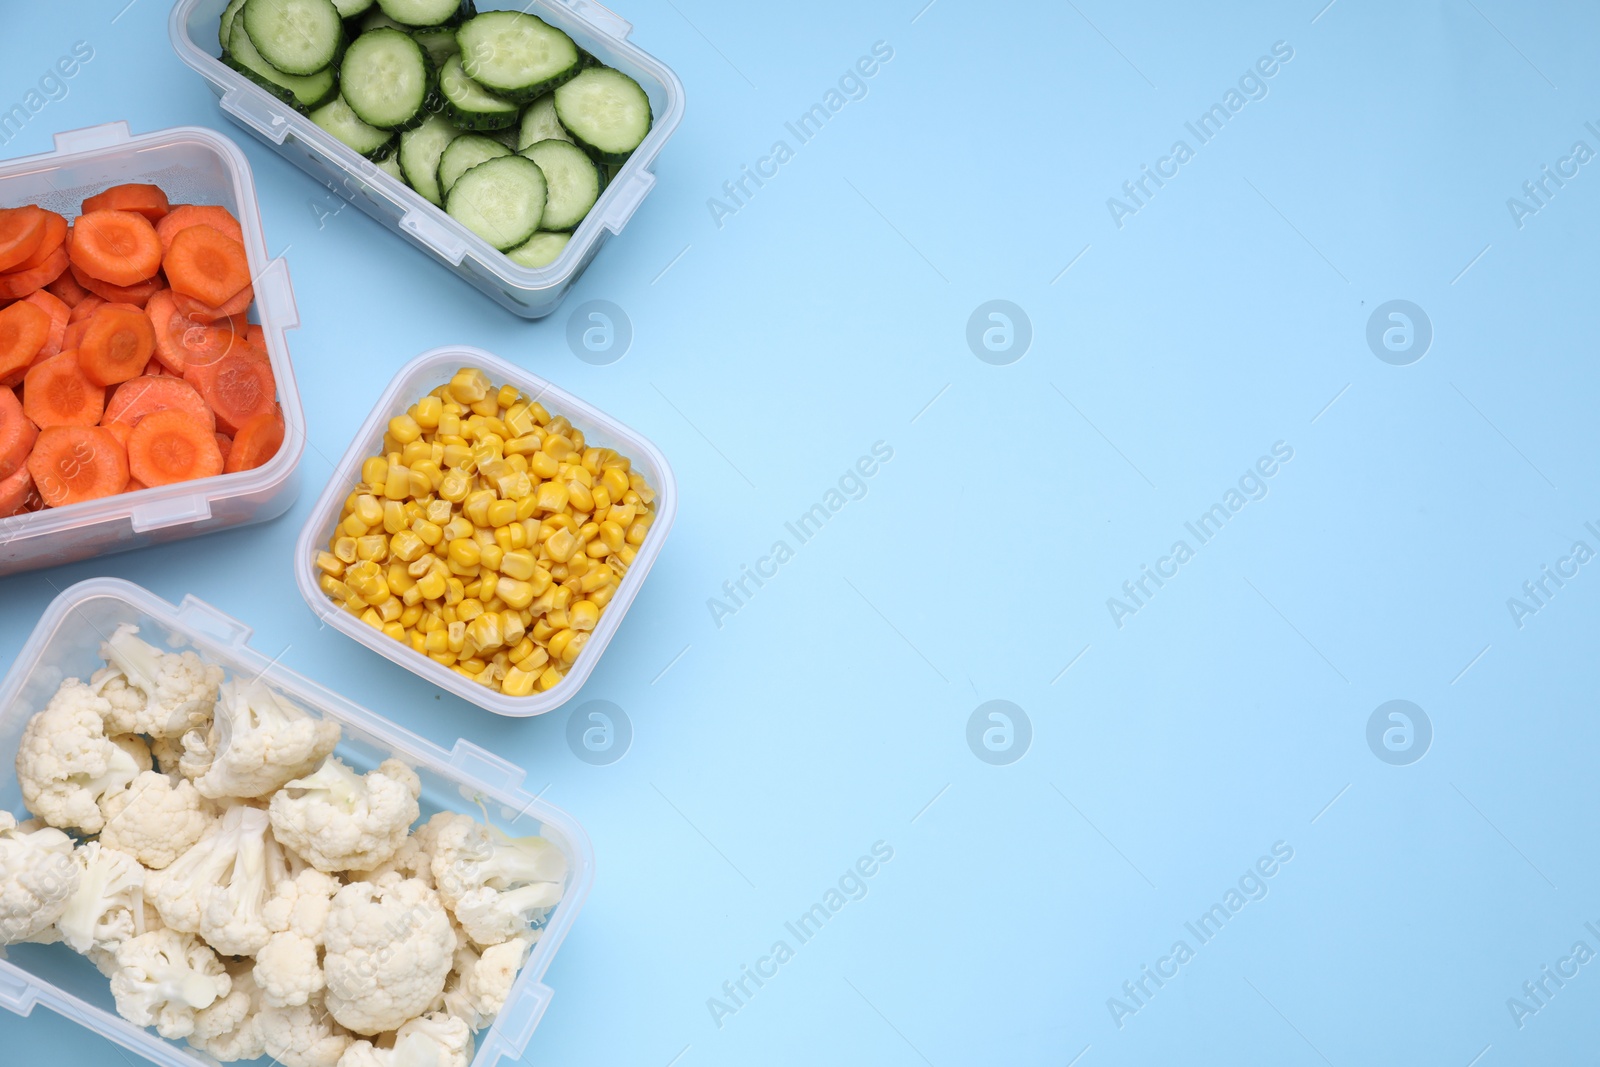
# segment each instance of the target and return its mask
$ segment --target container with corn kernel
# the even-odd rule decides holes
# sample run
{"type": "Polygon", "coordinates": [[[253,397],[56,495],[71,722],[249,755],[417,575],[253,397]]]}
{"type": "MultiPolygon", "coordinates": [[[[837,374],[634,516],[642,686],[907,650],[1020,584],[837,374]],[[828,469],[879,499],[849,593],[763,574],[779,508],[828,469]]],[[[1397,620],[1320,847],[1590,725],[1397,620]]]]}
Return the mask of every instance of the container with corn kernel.
{"type": "Polygon", "coordinates": [[[412,361],[392,382],[343,458],[298,539],[296,578],[306,602],[326,623],[450,692],[499,714],[530,717],[570,700],[591,673],[656,558],[676,513],[676,486],[668,463],[648,440],[538,377],[475,348],[439,348],[412,361]]]}

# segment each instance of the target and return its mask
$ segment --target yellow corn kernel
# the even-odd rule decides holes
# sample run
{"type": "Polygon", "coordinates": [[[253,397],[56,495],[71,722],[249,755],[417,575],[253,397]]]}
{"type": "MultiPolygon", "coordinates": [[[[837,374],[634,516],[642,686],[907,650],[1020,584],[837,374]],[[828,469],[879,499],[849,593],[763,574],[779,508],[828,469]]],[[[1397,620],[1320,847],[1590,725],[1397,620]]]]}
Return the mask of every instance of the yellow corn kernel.
{"type": "Polygon", "coordinates": [[[410,577],[405,564],[397,560],[391,561],[386,574],[386,579],[391,591],[396,594],[402,593],[416,584],[416,580],[410,577]]]}
{"type": "Polygon", "coordinates": [[[430,496],[443,482],[444,472],[438,463],[430,456],[419,461],[411,467],[411,479],[414,490],[413,495],[419,498],[430,496]],[[421,491],[415,491],[418,485],[425,486],[421,491]]]}
{"type": "Polygon", "coordinates": [[[425,518],[419,518],[413,522],[410,532],[415,535],[426,549],[430,549],[442,543],[444,534],[441,527],[425,518]]]}
{"type": "Polygon", "coordinates": [[[361,470],[362,482],[379,491],[384,484],[387,476],[387,460],[381,456],[374,456],[364,459],[361,470]]]}
{"type": "Polygon", "coordinates": [[[393,595],[376,605],[380,617],[386,623],[397,623],[404,609],[402,602],[393,595]]]}
{"type": "Polygon", "coordinates": [[[332,553],[325,551],[320,551],[315,558],[315,562],[318,569],[326,574],[338,577],[344,573],[345,563],[332,553]]]}
{"type": "Polygon", "coordinates": [[[613,500],[620,500],[630,487],[629,480],[625,472],[615,467],[607,467],[601,475],[601,483],[613,500]]]}
{"type": "Polygon", "coordinates": [[[446,582],[446,591],[444,596],[445,604],[452,607],[459,604],[464,598],[464,583],[458,578],[450,575],[446,582]]]}
{"type": "Polygon", "coordinates": [[[482,489],[471,493],[467,497],[463,505],[463,511],[469,521],[477,527],[483,527],[488,525],[488,507],[497,497],[492,490],[482,489]]]}
{"type": "Polygon", "coordinates": [[[406,631],[402,629],[404,639],[414,651],[421,653],[425,651],[425,635],[414,631],[406,631]]]}
{"type": "Polygon", "coordinates": [[[519,392],[514,386],[507,384],[500,387],[496,396],[498,407],[504,409],[510,408],[518,403],[519,397],[519,392]]]}
{"type": "Polygon", "coordinates": [[[487,395],[492,386],[487,374],[475,368],[461,368],[454,375],[449,383],[448,390],[451,397],[460,404],[469,406],[482,399],[487,395]]]}
{"type": "Polygon", "coordinates": [[[422,428],[417,421],[408,413],[394,417],[388,421],[388,432],[397,441],[405,445],[417,440],[422,435],[422,428]]]}
{"type": "Polygon", "coordinates": [[[580,600],[569,611],[570,624],[573,629],[579,631],[592,631],[599,620],[600,612],[599,607],[589,600],[580,600]]]}
{"type": "Polygon", "coordinates": [[[494,594],[508,606],[519,611],[529,607],[535,595],[531,584],[512,578],[500,577],[495,585],[494,594]]]}
{"type": "Polygon", "coordinates": [[[587,444],[585,436],[582,430],[575,427],[569,431],[567,435],[572,442],[575,451],[582,454],[586,449],[587,444]]]}
{"type": "Polygon", "coordinates": [[[638,510],[635,505],[621,504],[612,504],[605,516],[605,521],[614,522],[625,530],[630,526],[635,519],[638,510]]]}
{"type": "Polygon", "coordinates": [[[401,461],[405,466],[410,467],[416,463],[431,459],[432,451],[432,444],[427,440],[419,437],[409,442],[403,442],[400,452],[401,461]]]}
{"type": "Polygon", "coordinates": [[[585,544],[585,553],[588,559],[602,559],[613,553],[613,550],[604,542],[598,538],[585,544]]]}
{"type": "Polygon", "coordinates": [[[542,450],[528,455],[528,471],[530,475],[543,479],[553,479],[559,472],[560,466],[557,460],[542,450]]]}
{"type": "Polygon", "coordinates": [[[546,542],[546,548],[552,558],[558,562],[565,563],[577,549],[579,542],[570,530],[562,529],[556,531],[546,542]]]}
{"type": "Polygon", "coordinates": [[[442,527],[452,519],[453,509],[450,501],[440,498],[428,502],[424,507],[424,518],[429,522],[442,527]]]}
{"type": "Polygon", "coordinates": [[[438,491],[439,496],[449,503],[459,503],[466,498],[471,488],[471,476],[459,468],[447,470],[441,481],[438,491]]]}
{"type": "Polygon", "coordinates": [[[416,627],[422,617],[424,610],[420,604],[414,604],[406,607],[402,612],[399,620],[402,626],[411,629],[416,627]]]}
{"type": "Polygon", "coordinates": [[[477,542],[469,538],[459,538],[449,542],[448,555],[449,561],[462,567],[470,567],[478,565],[481,560],[481,550],[477,542]]]}
{"type": "Polygon", "coordinates": [[[442,653],[449,650],[447,630],[437,629],[424,634],[424,651],[430,654],[442,653]]]}
{"type": "Polygon", "coordinates": [[[511,610],[502,610],[500,614],[500,623],[505,645],[512,648],[517,645],[525,638],[526,626],[517,611],[511,610]]]}
{"type": "Polygon", "coordinates": [[[544,617],[538,618],[528,632],[534,641],[542,644],[548,641],[556,631],[544,617]]]}
{"type": "Polygon", "coordinates": [[[487,666],[485,662],[475,657],[460,661],[457,667],[458,673],[463,673],[469,676],[474,677],[483,671],[487,666]]]}
{"type": "Polygon", "coordinates": [[[376,610],[368,607],[361,613],[360,617],[361,621],[372,627],[381,631],[383,626],[383,621],[376,610]]]}
{"type": "Polygon", "coordinates": [[[450,622],[447,628],[447,644],[449,651],[459,654],[464,646],[466,635],[466,623],[458,620],[450,622]]]}
{"type": "Polygon", "coordinates": [[[517,504],[514,500],[502,499],[493,501],[487,505],[486,510],[487,525],[497,528],[505,526],[516,521],[517,504]]]}
{"type": "Polygon", "coordinates": [[[485,613],[468,624],[467,632],[469,637],[479,649],[493,649],[501,647],[504,642],[504,635],[500,625],[500,616],[492,613],[485,613]]]}
{"type": "Polygon", "coordinates": [[[585,513],[591,512],[594,507],[594,500],[589,488],[578,480],[574,479],[566,483],[566,488],[570,504],[574,511],[585,513]]]}
{"type": "Polygon", "coordinates": [[[430,653],[429,658],[447,667],[453,667],[456,661],[456,653],[448,652],[442,653],[430,653]]]}
{"type": "Polygon", "coordinates": [[[354,537],[348,535],[337,538],[333,544],[333,553],[337,559],[346,564],[354,563],[358,558],[357,547],[354,537]]]}
{"type": "Polygon", "coordinates": [[[599,537],[601,541],[614,552],[619,551],[626,542],[625,527],[616,522],[608,520],[600,525],[599,537]]]}
{"type": "Polygon", "coordinates": [[[561,512],[566,508],[569,500],[569,492],[566,486],[554,481],[544,481],[537,488],[537,505],[540,510],[551,512],[561,512]]]}
{"type": "Polygon", "coordinates": [[[618,553],[618,557],[625,566],[631,566],[635,559],[637,554],[637,548],[632,544],[627,545],[618,553]]]}
{"type": "Polygon", "coordinates": [[[418,624],[418,629],[425,633],[431,633],[444,628],[444,624],[437,611],[426,611],[418,624]]]}
{"type": "Polygon", "coordinates": [[[461,516],[455,516],[447,521],[442,528],[443,537],[446,542],[452,542],[456,540],[471,538],[474,529],[471,523],[461,516]]]}
{"type": "Polygon", "coordinates": [[[564,585],[556,587],[552,590],[552,611],[566,611],[570,606],[573,600],[572,591],[564,585]]]}
{"type": "Polygon", "coordinates": [[[370,494],[361,494],[357,496],[353,513],[360,522],[370,528],[380,525],[383,519],[383,507],[381,502],[374,496],[370,494]]]}
{"type": "Polygon", "coordinates": [[[587,593],[587,598],[599,608],[603,610],[615,594],[618,588],[617,584],[608,584],[587,593]]]}
{"type": "Polygon", "coordinates": [[[561,682],[563,675],[561,671],[552,664],[542,672],[536,686],[542,691],[547,691],[553,688],[561,682]]]}
{"type": "Polygon", "coordinates": [[[337,578],[330,574],[323,574],[319,580],[319,586],[326,595],[337,600],[345,600],[350,593],[349,587],[337,578]]]}
{"type": "Polygon", "coordinates": [[[574,450],[573,443],[570,438],[561,433],[548,433],[541,446],[541,450],[559,463],[573,455],[574,450]]]}
{"type": "Polygon", "coordinates": [[[489,544],[480,546],[480,552],[481,564],[484,569],[498,572],[505,552],[495,543],[489,544]]]}
{"type": "Polygon", "coordinates": [[[419,535],[408,530],[402,530],[393,536],[390,542],[390,551],[393,556],[408,563],[415,561],[426,552],[428,547],[419,535]]]}
{"type": "Polygon", "coordinates": [[[351,513],[342,520],[338,528],[339,533],[352,539],[366,535],[370,527],[366,524],[355,514],[351,513]]]}
{"type": "Polygon", "coordinates": [[[387,556],[387,539],[380,534],[368,534],[357,539],[357,554],[359,559],[368,561],[383,562],[387,556]]]}
{"type": "Polygon", "coordinates": [[[600,565],[594,567],[580,578],[580,588],[583,593],[587,594],[613,583],[614,579],[614,574],[608,566],[600,565]]]}
{"type": "Polygon", "coordinates": [[[522,671],[513,665],[506,673],[500,684],[501,691],[504,695],[516,697],[528,696],[532,694],[536,681],[535,675],[522,671]]]}
{"type": "Polygon", "coordinates": [[[547,612],[545,618],[555,631],[563,631],[571,628],[569,614],[565,609],[557,609],[547,612]]]}
{"type": "Polygon", "coordinates": [[[420,609],[423,598],[421,591],[415,583],[405,587],[401,594],[401,599],[407,607],[417,606],[420,609]]]}
{"type": "Polygon", "coordinates": [[[436,571],[432,571],[418,580],[417,586],[423,597],[429,600],[435,600],[445,595],[446,579],[436,571]]]}
{"type": "Polygon", "coordinates": [[[512,434],[519,437],[532,433],[537,424],[526,404],[518,403],[510,406],[503,418],[503,422],[512,434]]]}
{"type": "Polygon", "coordinates": [[[629,526],[626,537],[628,546],[637,546],[643,544],[650,526],[642,520],[637,520],[629,526]]]}
{"type": "MultiPolygon", "coordinates": [[[[390,462],[383,491],[385,498],[391,500],[405,500],[409,494],[409,470],[398,462],[390,462]]],[[[394,456],[398,460],[398,453],[394,456]]]]}
{"type": "Polygon", "coordinates": [[[596,485],[591,488],[591,494],[593,502],[593,513],[597,516],[606,514],[611,506],[611,499],[609,491],[602,485],[596,485]]]}
{"type": "Polygon", "coordinates": [[[470,622],[483,614],[484,610],[482,604],[479,599],[472,597],[465,597],[456,607],[457,619],[464,623],[470,622]]]}
{"type": "Polygon", "coordinates": [[[506,552],[498,569],[504,576],[524,582],[533,577],[537,564],[533,554],[525,549],[520,549],[506,552]]]}
{"type": "Polygon", "coordinates": [[[401,503],[393,500],[386,500],[381,505],[373,498],[368,497],[377,508],[377,520],[368,523],[365,516],[360,516],[369,527],[375,529],[381,526],[386,534],[393,534],[404,528],[404,511],[401,503]]]}
{"type": "Polygon", "coordinates": [[[590,635],[587,633],[579,632],[568,642],[562,651],[560,659],[563,664],[569,665],[575,662],[587,642],[590,635]]]}
{"type": "Polygon", "coordinates": [[[443,436],[458,436],[462,429],[459,406],[452,401],[443,403],[443,410],[438,422],[438,435],[443,436]]]}
{"type": "Polygon", "coordinates": [[[409,414],[423,430],[436,430],[443,412],[443,403],[439,397],[431,395],[423,398],[411,408],[409,414]]]}
{"type": "Polygon", "coordinates": [[[601,449],[596,448],[584,448],[580,462],[585,469],[592,474],[598,474],[600,470],[601,449]]]}

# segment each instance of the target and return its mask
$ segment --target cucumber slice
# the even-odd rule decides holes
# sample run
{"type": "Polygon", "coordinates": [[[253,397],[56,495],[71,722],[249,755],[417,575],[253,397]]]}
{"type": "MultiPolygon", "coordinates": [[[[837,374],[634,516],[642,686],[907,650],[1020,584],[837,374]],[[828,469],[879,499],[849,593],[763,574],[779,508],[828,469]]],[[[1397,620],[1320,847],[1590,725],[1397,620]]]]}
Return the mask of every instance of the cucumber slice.
{"type": "Polygon", "coordinates": [[[315,124],[358,153],[375,162],[380,162],[393,152],[396,136],[392,131],[378,129],[362,121],[341,95],[311,113],[310,117],[315,124]]]}
{"type": "Polygon", "coordinates": [[[244,5],[245,0],[230,0],[220,17],[219,32],[219,42],[223,52],[226,53],[230,51],[230,38],[232,25],[238,12],[244,5]]]}
{"type": "Polygon", "coordinates": [[[506,253],[509,258],[520,266],[536,269],[544,267],[555,261],[570,241],[571,234],[542,231],[538,231],[524,243],[506,253]]]}
{"type": "Polygon", "coordinates": [[[543,140],[554,139],[572,142],[571,135],[562,127],[556,114],[553,94],[548,93],[539,97],[524,110],[521,119],[517,147],[519,151],[543,140]]]}
{"type": "Polygon", "coordinates": [[[512,154],[509,148],[491,138],[478,134],[467,134],[456,137],[448,144],[441,154],[438,166],[438,183],[441,194],[447,197],[457,180],[469,170],[489,160],[512,154]]]}
{"type": "Polygon", "coordinates": [[[376,0],[332,0],[341,17],[346,20],[367,12],[373,5],[376,0]]]}
{"type": "Polygon", "coordinates": [[[620,163],[641,144],[650,131],[652,116],[648,97],[637,83],[619,71],[604,67],[593,67],[584,70],[554,92],[557,116],[576,141],[603,162],[620,163]]]}
{"type": "Polygon", "coordinates": [[[472,0],[377,0],[380,7],[387,16],[408,27],[431,27],[457,23],[474,15],[475,7],[472,0]]]}
{"type": "Polygon", "coordinates": [[[340,71],[343,98],[362,121],[379,129],[400,130],[420,124],[426,117],[434,96],[435,77],[431,63],[421,45],[405,32],[395,29],[378,29],[360,35],[347,49],[340,71]]]}
{"type": "Polygon", "coordinates": [[[462,128],[472,130],[502,129],[517,123],[518,106],[515,102],[489,92],[465,74],[461,55],[452,55],[445,62],[440,73],[440,89],[445,101],[445,112],[462,128]]]}
{"type": "Polygon", "coordinates": [[[538,229],[544,210],[547,190],[544,176],[536,164],[521,156],[508,154],[479,164],[460,176],[446,195],[446,210],[455,219],[499,250],[506,251],[525,243],[538,229]]]}
{"type": "Polygon", "coordinates": [[[535,144],[519,153],[537,164],[545,176],[547,184],[547,201],[541,227],[549,231],[564,231],[573,229],[581,222],[598,199],[600,188],[599,169],[584,151],[568,141],[549,139],[535,144]]]}
{"type": "Polygon", "coordinates": [[[415,129],[401,134],[398,155],[399,164],[409,185],[432,204],[443,206],[443,192],[439,184],[439,161],[446,147],[460,135],[460,131],[447,119],[435,114],[415,129]]]}
{"type": "Polygon", "coordinates": [[[236,17],[231,25],[229,50],[223,61],[283,101],[303,111],[310,111],[327,103],[338,95],[338,84],[332,67],[308,76],[285,75],[263,59],[246,31],[243,20],[236,17]]]}
{"type": "Polygon", "coordinates": [[[489,90],[521,103],[527,103],[577,74],[580,62],[579,51],[570,37],[535,16],[517,11],[490,11],[470,19],[457,30],[457,38],[467,76],[489,90]]]}
{"type": "Polygon", "coordinates": [[[330,0],[247,0],[235,20],[242,21],[262,57],[276,69],[285,73],[305,76],[314,74],[336,63],[343,38],[343,27],[338,11],[330,0]]]}
{"type": "Polygon", "coordinates": [[[442,67],[448,58],[459,53],[459,47],[456,41],[454,30],[447,28],[431,28],[411,31],[413,36],[428,54],[436,68],[442,67]]]}
{"type": "Polygon", "coordinates": [[[518,150],[518,132],[515,125],[498,130],[484,131],[485,135],[490,137],[505,145],[514,152],[518,150]]]}
{"type": "Polygon", "coordinates": [[[403,185],[408,184],[399,161],[398,152],[378,162],[378,169],[394,178],[403,185]]]}

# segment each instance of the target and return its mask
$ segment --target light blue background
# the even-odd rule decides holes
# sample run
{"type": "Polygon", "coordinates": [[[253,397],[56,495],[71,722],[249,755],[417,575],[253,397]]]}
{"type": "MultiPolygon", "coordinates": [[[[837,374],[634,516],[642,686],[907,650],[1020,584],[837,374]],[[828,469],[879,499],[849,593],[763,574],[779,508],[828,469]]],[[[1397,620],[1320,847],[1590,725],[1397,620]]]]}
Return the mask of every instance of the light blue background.
{"type": "MultiPolygon", "coordinates": [[[[254,626],[257,649],[438,741],[463,735],[517,761],[594,835],[600,871],[593,896],[547,978],[557,994],[525,1061],[570,1064],[1536,1064],[1580,1062],[1600,1036],[1600,963],[1588,966],[1519,1031],[1505,1003],[1600,920],[1594,692],[1600,569],[1590,564],[1519,630],[1505,603],[1597,520],[1594,247],[1600,164],[1590,164],[1519,230],[1505,203],[1600,121],[1593,7],[1496,1],[1174,4],[736,4],[710,0],[629,0],[636,41],[680,73],[688,116],[658,163],[659,184],[553,317],[533,325],[512,318],[359,213],[340,202],[228,121],[169,48],[161,0],[13,9],[0,40],[0,103],[9,107],[72,41],[90,41],[96,58],[4,151],[48,151],[52,132],[126,118],[136,133],[193,122],[229,132],[252,160],[270,249],[287,251],[303,325],[290,339],[311,429],[298,507],[266,526],[0,581],[0,655],[13,656],[56,591],[94,574],[125,576],[174,601],[191,592],[254,626]],[[426,347],[477,344],[549,377],[653,438],[674,463],[684,497],[667,549],[583,696],[625,707],[636,736],[620,763],[589,767],[566,746],[567,707],[535,722],[495,719],[316,625],[293,589],[291,545],[317,491],[394,369],[426,347]],[[1121,630],[1104,604],[1279,440],[1295,458],[1121,630]],[[742,611],[715,627],[705,604],[880,439],[895,457],[742,611]],[[705,1004],[880,839],[895,859],[720,1030],[705,1004]],[[895,57],[746,207],[717,227],[706,203],[879,40],[895,57]],[[1279,840],[1295,858],[1120,1031],[1106,1004],[1279,840]],[[1105,201],[1156,159],[1277,40],[1295,56],[1138,214],[1115,226],[1105,201]],[[1015,701],[1032,720],[1031,750],[1009,767],[980,763],[964,740],[968,715],[990,698],[1015,701]],[[1391,367],[1365,345],[1371,309],[1399,297],[1426,308],[1436,337],[1420,363],[1391,367]],[[567,316],[590,298],[625,307],[635,339],[620,363],[591,367],[566,347],[567,316]],[[1367,716],[1395,697],[1424,707],[1436,736],[1420,763],[1388,766],[1366,746],[1367,716]],[[980,363],[963,339],[970,312],[997,297],[1027,310],[1033,345],[1013,366],[980,363]]],[[[122,1051],[43,1012],[0,1020],[7,1062],[119,1063],[122,1051]]]]}

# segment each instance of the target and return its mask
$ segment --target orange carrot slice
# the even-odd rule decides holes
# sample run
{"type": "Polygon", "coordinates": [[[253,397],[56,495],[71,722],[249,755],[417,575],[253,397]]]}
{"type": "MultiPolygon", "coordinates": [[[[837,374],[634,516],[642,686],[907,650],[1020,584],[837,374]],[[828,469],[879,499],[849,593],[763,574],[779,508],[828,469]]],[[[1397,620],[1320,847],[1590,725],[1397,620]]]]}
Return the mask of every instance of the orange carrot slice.
{"type": "Polygon", "coordinates": [[[155,333],[152,323],[141,307],[108,303],[99,308],[88,321],[87,329],[78,346],[78,361],[88,379],[99,386],[115,385],[138,376],[155,351],[155,333]]]}
{"type": "Polygon", "coordinates": [[[159,186],[148,184],[124,184],[112,187],[84,201],[81,208],[83,214],[101,210],[119,210],[139,213],[154,224],[167,214],[170,208],[167,196],[159,186]]]}
{"type": "Polygon", "coordinates": [[[67,270],[69,259],[64,247],[58,247],[40,266],[26,270],[0,274],[0,298],[21,299],[52,283],[67,270]]]}
{"type": "Polygon", "coordinates": [[[274,410],[276,386],[270,364],[246,345],[241,345],[219,359],[209,363],[187,362],[184,377],[194,385],[215,413],[217,427],[226,433],[235,434],[250,417],[274,410]]]}
{"type": "Polygon", "coordinates": [[[43,288],[56,296],[69,306],[73,308],[86,297],[91,295],[88,290],[81,286],[69,272],[65,272],[43,288]]]}
{"type": "Polygon", "coordinates": [[[23,401],[24,413],[41,429],[59,426],[92,426],[99,422],[105,403],[105,391],[86,377],[79,366],[76,350],[69,349],[30,368],[24,378],[23,401]]]}
{"type": "Polygon", "coordinates": [[[125,449],[128,438],[131,434],[133,427],[131,423],[125,422],[110,422],[102,421],[101,427],[111,433],[125,449]]]}
{"type": "Polygon", "coordinates": [[[49,339],[52,328],[52,316],[37,305],[26,301],[13,304],[0,312],[0,379],[6,378],[19,371],[26,370],[34,361],[40,350],[49,339]]]}
{"type": "Polygon", "coordinates": [[[157,232],[163,248],[163,254],[169,247],[174,237],[184,229],[197,225],[207,225],[242,243],[244,239],[241,226],[232,214],[220,206],[206,205],[180,205],[171,208],[170,212],[157,224],[157,232]]]}
{"type": "Polygon", "coordinates": [[[44,215],[44,231],[39,245],[33,254],[13,269],[17,271],[30,270],[41,266],[57,248],[62,247],[68,230],[68,225],[64,217],[56,213],[46,211],[44,215]]]}
{"type": "Polygon", "coordinates": [[[270,461],[282,445],[285,434],[285,424],[280,410],[275,403],[272,410],[252,417],[240,426],[232,442],[232,448],[225,462],[226,473],[255,469],[270,461]]]}
{"type": "Polygon", "coordinates": [[[161,243],[151,223],[143,215],[125,211],[95,211],[80,216],[74,223],[69,255],[74,266],[96,280],[120,286],[133,286],[153,277],[161,268],[161,243]]]}
{"type": "Polygon", "coordinates": [[[77,282],[90,292],[110,302],[132,304],[141,307],[145,306],[151,296],[165,287],[159,275],[131,286],[120,286],[94,278],[73,264],[72,273],[77,282]]]}
{"type": "Polygon", "coordinates": [[[224,462],[212,429],[193,416],[180,410],[168,409],[145,415],[135,425],[126,445],[130,476],[151,487],[214,476],[223,472],[224,462]]]}
{"type": "Polygon", "coordinates": [[[25,465],[8,477],[0,480],[0,517],[4,517],[19,514],[25,510],[33,491],[33,484],[31,475],[25,465]]]}
{"type": "Polygon", "coordinates": [[[131,427],[144,417],[154,412],[169,409],[183,411],[207,425],[208,429],[215,427],[215,415],[192,384],[180,378],[161,376],[141,376],[121,384],[111,396],[101,420],[101,425],[109,426],[117,422],[131,427]]]}
{"type": "Polygon", "coordinates": [[[18,208],[0,210],[0,271],[11,270],[26,261],[37,249],[45,233],[45,211],[35,206],[29,205],[18,208]]]}
{"type": "Polygon", "coordinates": [[[27,297],[24,302],[32,304],[45,311],[50,317],[51,323],[50,332],[44,345],[33,362],[59,354],[72,310],[57,297],[45,290],[39,290],[27,297]]]}
{"type": "Polygon", "coordinates": [[[228,472],[227,464],[232,450],[233,442],[233,438],[216,430],[214,436],[224,459],[224,471],[228,472]]]}
{"type": "Polygon", "coordinates": [[[6,479],[24,466],[38,434],[38,428],[24,413],[22,405],[11,389],[0,389],[0,480],[6,479]]]}
{"type": "Polygon", "coordinates": [[[109,302],[103,298],[91,293],[85,296],[72,310],[69,316],[69,324],[74,324],[88,319],[102,306],[109,302]]]}
{"type": "Polygon", "coordinates": [[[26,466],[45,503],[54,507],[113,495],[123,491],[128,482],[129,470],[124,448],[110,432],[97,426],[51,426],[41,430],[26,466]]]}
{"type": "Polygon", "coordinates": [[[234,297],[221,305],[209,305],[193,297],[180,293],[175,293],[174,300],[177,310],[192,322],[214,322],[220,319],[244,315],[254,299],[253,285],[247,284],[234,297]]]}
{"type": "Polygon", "coordinates": [[[193,297],[205,305],[224,306],[251,283],[248,259],[242,243],[209,226],[200,225],[182,230],[174,237],[162,259],[162,265],[173,292],[193,297]]]}

